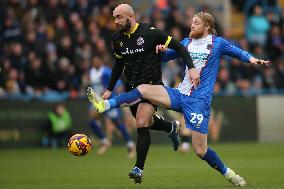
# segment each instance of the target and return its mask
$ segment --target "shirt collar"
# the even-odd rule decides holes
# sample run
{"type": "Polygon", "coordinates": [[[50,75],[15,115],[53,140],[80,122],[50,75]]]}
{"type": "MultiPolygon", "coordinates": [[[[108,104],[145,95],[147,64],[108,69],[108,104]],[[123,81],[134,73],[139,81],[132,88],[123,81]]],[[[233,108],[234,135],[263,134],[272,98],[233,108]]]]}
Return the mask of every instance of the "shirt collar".
{"type": "Polygon", "coordinates": [[[124,34],[128,36],[130,39],[130,35],[134,33],[135,33],[135,32],[137,29],[139,25],[139,23],[136,23],[133,29],[128,33],[124,32],[124,34]]]}

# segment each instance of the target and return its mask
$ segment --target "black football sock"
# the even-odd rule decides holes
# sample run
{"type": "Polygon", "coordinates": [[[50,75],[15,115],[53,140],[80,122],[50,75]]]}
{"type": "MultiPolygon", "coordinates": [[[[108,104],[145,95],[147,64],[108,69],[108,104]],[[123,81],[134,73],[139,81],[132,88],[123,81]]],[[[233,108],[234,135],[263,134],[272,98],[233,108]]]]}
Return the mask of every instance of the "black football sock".
{"type": "Polygon", "coordinates": [[[152,126],[150,128],[151,130],[162,131],[167,131],[165,132],[170,133],[172,130],[172,123],[168,121],[164,120],[164,118],[160,116],[156,115],[153,115],[154,122],[152,126]]]}
{"type": "Polygon", "coordinates": [[[137,140],[136,147],[137,157],[135,166],[141,169],[142,171],[144,168],[144,166],[147,155],[151,141],[150,132],[148,127],[137,128],[137,140]]]}

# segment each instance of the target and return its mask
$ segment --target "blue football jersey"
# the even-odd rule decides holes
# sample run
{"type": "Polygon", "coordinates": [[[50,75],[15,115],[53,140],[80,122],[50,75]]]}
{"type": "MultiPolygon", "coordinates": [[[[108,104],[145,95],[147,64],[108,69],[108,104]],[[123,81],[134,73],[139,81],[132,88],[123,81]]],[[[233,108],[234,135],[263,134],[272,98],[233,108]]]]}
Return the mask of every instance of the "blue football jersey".
{"type": "MultiPolygon", "coordinates": [[[[200,39],[196,39],[186,38],[180,43],[186,47],[192,58],[195,67],[200,74],[200,85],[195,89],[193,85],[189,79],[188,67],[185,68],[185,75],[183,80],[177,88],[180,92],[180,93],[197,98],[209,99],[210,100],[212,99],[214,84],[216,80],[218,73],[220,61],[222,55],[227,55],[238,59],[244,62],[249,62],[249,60],[252,56],[247,52],[231,44],[226,40],[224,38],[213,35],[208,35],[207,37],[200,39]]],[[[161,57],[162,61],[167,61],[172,60],[178,58],[177,52],[169,48],[166,52],[162,53],[161,57]]]]}

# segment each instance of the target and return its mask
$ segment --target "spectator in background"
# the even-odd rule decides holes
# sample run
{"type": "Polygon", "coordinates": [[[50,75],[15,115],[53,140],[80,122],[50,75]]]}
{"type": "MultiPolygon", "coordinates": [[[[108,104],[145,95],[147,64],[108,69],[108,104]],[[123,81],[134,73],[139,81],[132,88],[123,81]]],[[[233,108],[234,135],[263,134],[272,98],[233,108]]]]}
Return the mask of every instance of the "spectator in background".
{"type": "Polygon", "coordinates": [[[56,82],[55,80],[56,86],[56,90],[59,91],[68,91],[70,88],[71,83],[71,79],[69,74],[70,72],[69,70],[71,69],[72,72],[72,68],[74,66],[70,64],[70,60],[66,57],[63,57],[59,59],[58,64],[56,76],[56,82]]]}
{"type": "Polygon", "coordinates": [[[8,77],[6,82],[5,87],[7,91],[7,93],[11,98],[15,98],[20,97],[20,87],[18,81],[19,75],[18,71],[14,68],[13,67],[10,71],[9,69],[8,77]]]}
{"type": "Polygon", "coordinates": [[[266,16],[268,21],[270,25],[271,26],[275,25],[279,25],[280,23],[280,15],[278,14],[276,14],[276,9],[274,13],[274,11],[271,11],[267,12],[266,16]]]}
{"type": "Polygon", "coordinates": [[[21,43],[17,42],[15,43],[11,43],[10,48],[10,54],[11,52],[9,59],[10,57],[11,62],[13,67],[20,71],[26,71],[26,70],[28,66],[27,62],[26,57],[23,51],[23,47],[21,43]]]}
{"type": "Polygon", "coordinates": [[[271,59],[274,60],[282,54],[284,53],[284,39],[282,34],[281,31],[280,27],[277,25],[273,25],[271,29],[268,34],[267,49],[267,51],[271,59]]]}
{"type": "Polygon", "coordinates": [[[275,90],[276,90],[275,74],[275,72],[271,67],[267,67],[266,69],[265,67],[263,74],[264,74],[263,87],[263,88],[267,90],[267,92],[271,92],[275,90]]]}
{"type": "Polygon", "coordinates": [[[31,88],[31,92],[37,96],[41,95],[42,91],[43,93],[43,88],[47,85],[46,82],[45,78],[44,69],[42,64],[42,60],[38,58],[34,58],[30,63],[29,61],[29,67],[26,75],[26,79],[27,85],[31,88]]]}
{"type": "Polygon", "coordinates": [[[56,104],[50,112],[48,113],[47,120],[46,132],[43,138],[43,145],[45,146],[49,146],[53,148],[61,147],[62,146],[66,146],[67,142],[69,138],[72,134],[72,120],[71,116],[69,112],[66,108],[64,104],[56,104]]]}
{"type": "MultiPolygon", "coordinates": [[[[105,64],[112,67],[114,62],[112,55],[112,35],[115,27],[111,13],[116,1],[102,0],[23,0],[7,1],[0,1],[0,25],[1,29],[0,41],[1,45],[0,52],[0,66],[2,70],[0,73],[0,85],[2,89],[0,96],[7,99],[11,93],[6,91],[6,82],[11,68],[16,68],[18,77],[16,82],[19,84],[19,97],[24,97],[27,93],[30,99],[42,99],[38,95],[47,93],[53,91],[56,97],[62,96],[62,89],[67,93],[73,93],[66,96],[73,98],[85,96],[85,89],[88,83],[88,72],[91,66],[90,62],[93,56],[101,56],[105,64]],[[31,66],[35,59],[39,59],[41,63],[40,69],[44,70],[41,90],[34,89],[30,82],[30,77],[31,66]],[[68,58],[70,68],[63,72],[68,75],[63,80],[71,83],[64,87],[57,88],[58,73],[63,73],[60,69],[59,62],[63,58],[68,58]],[[9,61],[9,69],[4,68],[9,61]],[[34,93],[31,91],[38,91],[41,93],[34,93]]],[[[263,16],[261,6],[255,9],[256,14],[252,15],[248,20],[248,29],[246,37],[239,39],[233,40],[230,30],[225,30],[224,37],[238,47],[235,42],[238,42],[243,49],[247,51],[252,51],[257,56],[268,56],[273,62],[277,62],[283,52],[284,11],[276,9],[268,9],[266,16],[263,16]],[[267,39],[266,42],[262,38],[267,39]]],[[[181,7],[186,4],[176,0],[171,1],[167,0],[155,0],[153,3],[153,8],[149,17],[138,10],[135,11],[137,18],[140,22],[147,22],[157,28],[164,30],[178,39],[186,37],[188,33],[188,26],[190,26],[196,11],[200,9],[207,10],[211,8],[204,4],[189,4],[191,7],[181,7]]],[[[258,74],[251,77],[244,77],[245,74],[240,73],[238,78],[249,79],[252,87],[257,83],[258,87],[261,87],[265,76],[262,69],[257,68],[258,74]]],[[[229,72],[229,83],[235,88],[237,88],[236,72],[231,67],[232,60],[225,58],[226,66],[229,72]]],[[[164,69],[168,69],[168,75],[171,71],[182,76],[182,73],[177,73],[177,70],[183,70],[182,64],[170,65],[163,65],[164,69]]],[[[168,78],[170,84],[177,82],[180,76],[168,78]]],[[[273,69],[278,79],[279,69],[278,63],[273,69]]],[[[241,6],[247,1],[233,1],[241,6]]],[[[266,1],[270,4],[275,5],[275,1],[266,1]]],[[[256,70],[252,67],[246,70],[256,70]]],[[[277,84],[277,90],[281,86],[277,84]]],[[[267,7],[262,7],[265,11],[267,7]]],[[[54,96],[49,99],[54,100],[54,96]]]]}
{"type": "Polygon", "coordinates": [[[219,92],[216,94],[229,95],[233,95],[236,90],[236,89],[232,83],[230,79],[229,70],[225,67],[224,67],[220,69],[217,80],[217,84],[214,87],[215,92],[219,92]]]}
{"type": "Polygon", "coordinates": [[[264,46],[260,45],[262,44],[257,44],[257,43],[253,45],[252,48],[251,48],[255,57],[263,59],[267,59],[269,58],[266,51],[265,50],[264,46]]]}
{"type": "Polygon", "coordinates": [[[246,30],[247,28],[246,35],[247,39],[250,44],[254,44],[256,43],[261,45],[264,46],[266,42],[267,38],[267,32],[269,31],[270,27],[270,25],[267,18],[263,15],[262,7],[258,5],[257,4],[254,8],[253,13],[248,19],[247,25],[246,30]]]}
{"type": "Polygon", "coordinates": [[[73,46],[71,37],[68,35],[64,35],[60,40],[58,46],[57,53],[59,57],[66,57],[70,60],[72,60],[74,55],[74,46],[73,46]]]}
{"type": "Polygon", "coordinates": [[[14,12],[13,9],[9,8],[5,10],[5,13],[4,18],[2,31],[3,43],[9,43],[14,41],[20,41],[22,38],[22,29],[21,29],[19,21],[18,21],[14,12]]]}

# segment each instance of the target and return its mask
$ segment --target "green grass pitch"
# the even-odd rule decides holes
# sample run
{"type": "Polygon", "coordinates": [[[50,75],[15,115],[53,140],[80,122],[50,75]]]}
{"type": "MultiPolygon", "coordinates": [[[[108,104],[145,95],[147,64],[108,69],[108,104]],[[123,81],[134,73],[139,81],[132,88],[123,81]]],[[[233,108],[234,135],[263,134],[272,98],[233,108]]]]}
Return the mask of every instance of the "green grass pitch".
{"type": "MultiPolygon", "coordinates": [[[[234,188],[216,171],[211,168],[203,161],[199,159],[191,152],[187,154],[182,154],[172,151],[171,146],[164,146],[152,145],[149,152],[144,172],[144,179],[142,184],[134,184],[133,181],[129,180],[127,174],[134,164],[134,160],[128,160],[126,157],[126,149],[123,147],[113,147],[104,155],[98,156],[93,148],[90,154],[84,157],[77,157],[73,156],[65,149],[54,150],[42,149],[20,149],[0,150],[0,189],[95,189],[99,188],[104,189],[115,189],[119,188],[124,189],[165,189],[172,188],[176,189],[197,188],[234,188]]],[[[283,144],[229,143],[212,145],[226,164],[246,179],[248,186],[245,188],[259,188],[284,189],[284,149],[283,144]]]]}

